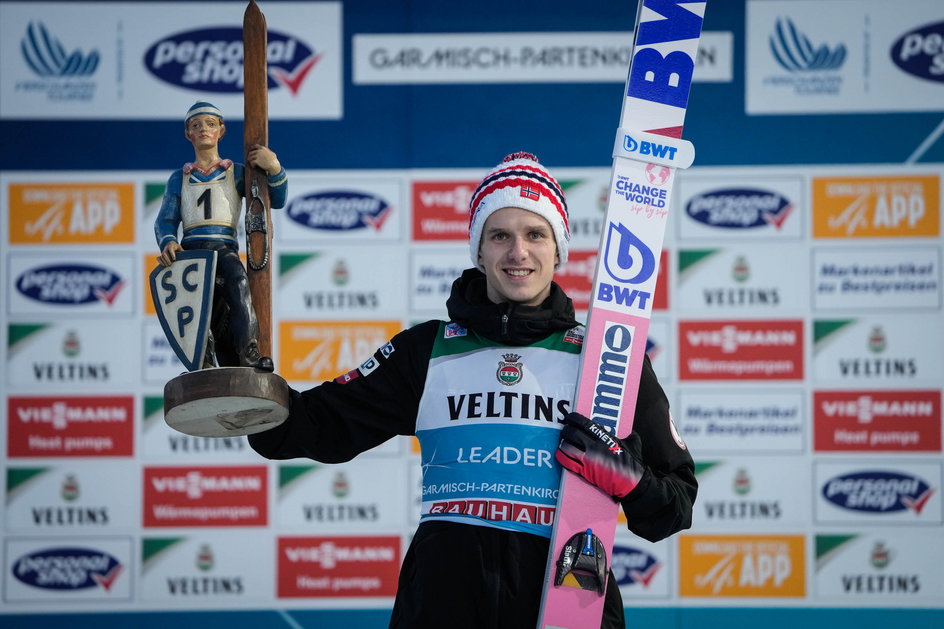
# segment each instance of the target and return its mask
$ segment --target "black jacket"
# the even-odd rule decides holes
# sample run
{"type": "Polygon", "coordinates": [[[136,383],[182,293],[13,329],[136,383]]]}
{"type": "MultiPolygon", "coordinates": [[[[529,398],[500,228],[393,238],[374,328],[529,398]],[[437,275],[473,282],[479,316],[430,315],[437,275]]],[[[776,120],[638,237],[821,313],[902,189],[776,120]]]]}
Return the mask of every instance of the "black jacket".
{"type": "MultiPolygon", "coordinates": [[[[550,540],[539,536],[451,522],[425,522],[419,525],[403,563],[391,627],[535,627],[550,540]]],[[[438,321],[428,321],[397,334],[391,342],[396,351],[386,354],[378,349],[373,358],[380,365],[364,376],[357,370],[304,392],[293,392],[289,419],[273,429],[249,436],[250,446],[269,459],[309,458],[326,463],[344,462],[394,436],[413,434],[438,321]]],[[[697,487],[691,455],[676,444],[669,427],[668,401],[647,359],[642,370],[633,429],[642,437],[643,457],[649,468],[637,488],[622,503],[631,532],[655,542],[689,526],[697,487]]],[[[490,303],[486,295],[484,274],[470,268],[455,282],[447,306],[451,320],[490,339],[509,346],[528,346],[552,333],[577,326],[572,302],[555,283],[548,299],[540,307],[490,303]]],[[[622,601],[611,573],[603,626],[623,627],[622,601]]]]}

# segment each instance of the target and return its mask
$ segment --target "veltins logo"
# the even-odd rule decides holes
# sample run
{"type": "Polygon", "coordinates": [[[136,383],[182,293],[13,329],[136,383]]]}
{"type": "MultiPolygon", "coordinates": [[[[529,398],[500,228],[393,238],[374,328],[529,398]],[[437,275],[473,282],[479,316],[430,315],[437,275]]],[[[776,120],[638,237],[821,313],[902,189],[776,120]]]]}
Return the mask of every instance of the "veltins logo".
{"type": "MultiPolygon", "coordinates": [[[[151,45],[144,55],[145,66],[156,78],[169,84],[203,93],[240,93],[243,89],[243,44],[241,27],[221,27],[192,30],[171,35],[151,45]]],[[[322,56],[295,37],[270,29],[267,33],[268,89],[287,89],[293,96],[298,94],[306,78],[322,56]]]]}
{"type": "Polygon", "coordinates": [[[870,470],[837,476],[826,481],[821,490],[823,497],[831,503],[843,509],[870,514],[884,514],[910,510],[919,515],[934,491],[926,481],[916,476],[892,471],[870,470]]]}
{"type": "Polygon", "coordinates": [[[903,71],[919,78],[937,82],[944,82],[944,21],[925,25],[903,35],[893,44],[890,53],[892,61],[903,71]]]}
{"type": "Polygon", "coordinates": [[[679,538],[679,557],[680,595],[686,597],[802,597],[805,593],[804,537],[800,535],[770,536],[700,536],[684,535],[679,538]]]}
{"type": "Polygon", "coordinates": [[[940,203],[940,177],[936,175],[917,176],[886,176],[835,178],[813,177],[813,235],[817,238],[930,237],[940,235],[941,208],[940,203]]]}
{"type": "Polygon", "coordinates": [[[777,19],[774,31],[768,39],[771,53],[781,67],[790,72],[805,72],[827,70],[836,70],[842,66],[847,55],[846,47],[842,44],[838,44],[831,50],[825,43],[815,47],[807,36],[796,27],[791,19],[777,19]]]}
{"type": "Polygon", "coordinates": [[[694,220],[709,227],[735,231],[747,231],[770,225],[779,230],[794,208],[793,202],[779,193],[755,188],[732,188],[709,191],[692,197],[685,207],[685,213],[694,220]]]}
{"type": "Polygon", "coordinates": [[[305,228],[335,232],[359,230],[369,228],[379,232],[392,213],[393,208],[385,199],[372,194],[354,191],[326,191],[308,194],[291,200],[285,211],[290,219],[305,228]]]}
{"type": "Polygon", "coordinates": [[[60,547],[26,554],[16,560],[12,569],[13,576],[22,583],[40,589],[59,591],[72,591],[100,587],[106,591],[110,590],[124,567],[117,558],[105,552],[85,548],[71,547],[60,547]]]}
{"type": "Polygon", "coordinates": [[[70,51],[52,34],[48,30],[42,22],[31,22],[21,43],[21,50],[25,63],[37,76],[45,78],[71,78],[92,76],[98,67],[100,58],[98,50],[94,49],[85,54],[77,49],[70,51]]]}

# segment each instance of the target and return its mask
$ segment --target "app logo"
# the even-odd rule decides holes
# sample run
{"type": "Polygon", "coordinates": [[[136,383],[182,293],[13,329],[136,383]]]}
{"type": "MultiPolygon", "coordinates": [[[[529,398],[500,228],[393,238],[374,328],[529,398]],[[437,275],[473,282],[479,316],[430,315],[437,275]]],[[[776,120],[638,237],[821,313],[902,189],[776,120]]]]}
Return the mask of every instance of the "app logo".
{"type": "Polygon", "coordinates": [[[69,52],[55,36],[51,34],[41,22],[37,23],[31,22],[27,28],[27,32],[21,42],[21,51],[25,62],[36,75],[46,78],[82,77],[93,75],[98,66],[100,58],[98,51],[93,49],[86,55],[77,49],[69,52]]]}
{"type": "Polygon", "coordinates": [[[890,52],[892,61],[902,70],[912,75],[922,79],[938,82],[944,82],[944,48],[942,48],[942,39],[944,39],[944,21],[923,26],[901,36],[893,45],[890,52]]]}
{"type": "Polygon", "coordinates": [[[838,507],[852,511],[877,514],[891,513],[911,510],[919,515],[934,491],[927,482],[916,476],[891,471],[874,470],[859,472],[838,476],[827,481],[821,489],[822,494],[825,499],[838,507]]]}
{"type": "Polygon", "coordinates": [[[794,204],[787,198],[775,192],[750,188],[731,188],[707,192],[695,196],[685,206],[685,213],[696,221],[710,227],[729,230],[751,230],[771,225],[779,230],[794,208],[794,204]]]}
{"type": "MultiPolygon", "coordinates": [[[[145,66],[156,78],[172,85],[200,92],[239,93],[243,92],[243,33],[241,27],[221,27],[188,31],[174,34],[151,45],[144,55],[145,66]]],[[[310,72],[322,56],[293,36],[269,29],[267,35],[268,89],[286,89],[293,95],[297,95],[310,72]]]]}
{"type": "Polygon", "coordinates": [[[791,19],[777,20],[774,32],[768,39],[771,52],[781,67],[790,72],[802,72],[828,70],[836,70],[842,66],[846,57],[846,47],[842,44],[838,44],[831,50],[825,43],[815,47],[807,36],[799,30],[791,19]]]}
{"type": "Polygon", "coordinates": [[[101,587],[106,591],[110,589],[123,569],[123,565],[114,557],[104,552],[85,548],[69,547],[62,547],[31,553],[16,560],[12,569],[13,576],[22,583],[36,588],[60,591],[70,591],[101,587]]]}
{"type": "Polygon", "coordinates": [[[378,232],[392,212],[392,206],[384,199],[375,195],[353,191],[326,191],[309,194],[292,200],[285,211],[290,219],[305,228],[338,232],[371,228],[378,232]]]}

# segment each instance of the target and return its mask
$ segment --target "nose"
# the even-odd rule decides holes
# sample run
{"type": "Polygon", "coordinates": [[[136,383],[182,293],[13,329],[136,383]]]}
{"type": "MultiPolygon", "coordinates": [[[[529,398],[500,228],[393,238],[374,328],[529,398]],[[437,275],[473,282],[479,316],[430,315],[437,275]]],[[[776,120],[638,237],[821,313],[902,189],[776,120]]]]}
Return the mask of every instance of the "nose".
{"type": "Polygon", "coordinates": [[[528,255],[527,240],[522,237],[515,237],[511,240],[508,252],[509,258],[516,261],[525,259],[528,255]]]}

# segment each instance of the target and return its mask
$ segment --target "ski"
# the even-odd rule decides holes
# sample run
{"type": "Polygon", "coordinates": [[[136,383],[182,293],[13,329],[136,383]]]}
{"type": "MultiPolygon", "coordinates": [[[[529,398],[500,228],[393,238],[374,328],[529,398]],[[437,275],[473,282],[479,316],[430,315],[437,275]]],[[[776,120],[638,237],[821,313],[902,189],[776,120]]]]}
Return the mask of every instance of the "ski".
{"type": "MultiPolygon", "coordinates": [[[[693,146],[681,138],[706,2],[681,0],[639,0],[633,50],[616,137],[606,211],[595,272],[585,340],[573,408],[622,438],[630,434],[644,357],[655,286],[676,169],[688,167],[694,158],[693,146]]],[[[602,619],[607,572],[614,541],[619,504],[580,477],[563,470],[538,622],[538,629],[597,629],[602,619]]]]}
{"type": "Polygon", "coordinates": [[[258,348],[263,356],[272,356],[271,307],[271,257],[272,237],[270,203],[267,174],[258,168],[250,166],[245,158],[251,148],[256,144],[268,146],[268,111],[267,94],[268,84],[267,61],[267,30],[265,17],[254,0],[250,0],[244,14],[243,24],[244,68],[244,145],[246,217],[245,215],[247,268],[250,292],[259,327],[258,348]]]}

